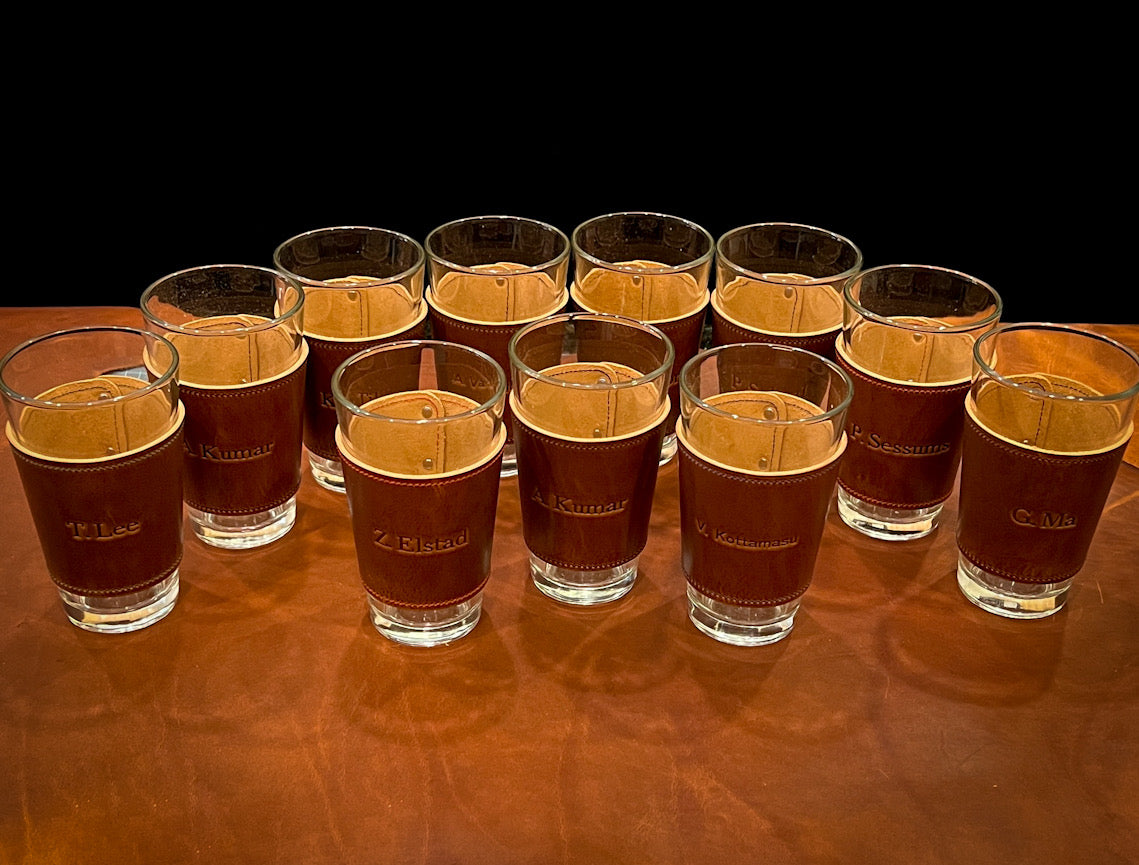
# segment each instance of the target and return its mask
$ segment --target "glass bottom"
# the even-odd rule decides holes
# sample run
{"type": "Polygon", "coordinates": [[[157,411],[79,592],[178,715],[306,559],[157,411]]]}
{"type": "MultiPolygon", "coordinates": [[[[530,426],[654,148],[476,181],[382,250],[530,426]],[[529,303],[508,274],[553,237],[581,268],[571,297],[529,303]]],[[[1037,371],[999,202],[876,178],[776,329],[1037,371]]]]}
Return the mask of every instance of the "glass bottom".
{"type": "Polygon", "coordinates": [[[837,509],[841,518],[847,525],[868,536],[882,540],[899,541],[911,540],[927,536],[937,527],[938,519],[944,505],[940,503],[930,507],[913,509],[894,509],[875,505],[855,497],[840,486],[837,491],[837,509]]]}
{"type": "Polygon", "coordinates": [[[662,466],[670,462],[676,455],[678,451],[678,441],[675,431],[664,436],[662,442],[659,466],[662,466]]]}
{"type": "Polygon", "coordinates": [[[507,443],[504,448],[501,466],[500,477],[504,478],[516,476],[518,472],[517,464],[516,449],[514,443],[507,443]]]}
{"type": "Polygon", "coordinates": [[[790,634],[794,624],[794,618],[800,605],[799,599],[784,604],[761,607],[732,605],[706,596],[688,584],[689,617],[698,630],[718,641],[732,645],[745,646],[765,645],[781,640],[790,634]]]}
{"type": "Polygon", "coordinates": [[[379,634],[394,642],[409,646],[428,647],[446,644],[465,636],[472,631],[478,622],[481,614],[482,592],[473,598],[461,603],[441,608],[423,609],[402,608],[382,602],[367,593],[366,597],[372,622],[379,634]]]}
{"type": "Polygon", "coordinates": [[[1048,617],[1059,611],[1066,603],[1072,582],[1072,578],[1056,583],[1030,583],[1009,580],[995,575],[975,565],[959,554],[957,577],[960,590],[973,604],[991,613],[1012,619],[1036,619],[1048,617]]]}
{"type": "Polygon", "coordinates": [[[82,629],[98,633],[126,633],[147,627],[164,618],[174,607],[179,594],[179,570],[175,572],[161,582],[141,591],[123,595],[105,596],[88,596],[75,594],[57,587],[66,613],[71,623],[82,629]]]}
{"type": "Polygon", "coordinates": [[[187,507],[194,535],[206,544],[225,549],[248,549],[263,546],[280,539],[293,527],[296,517],[296,496],[285,503],[269,510],[247,515],[218,515],[187,507]]]}
{"type": "Polygon", "coordinates": [[[550,564],[531,554],[530,559],[531,576],[536,587],[544,594],[560,602],[582,606],[598,605],[614,601],[629,593],[635,581],[639,557],[616,567],[598,570],[581,570],[561,567],[550,564]]]}
{"type": "Polygon", "coordinates": [[[339,461],[325,458],[310,452],[308,456],[311,473],[318,484],[322,487],[333,492],[345,493],[346,489],[342,465],[339,461]]]}

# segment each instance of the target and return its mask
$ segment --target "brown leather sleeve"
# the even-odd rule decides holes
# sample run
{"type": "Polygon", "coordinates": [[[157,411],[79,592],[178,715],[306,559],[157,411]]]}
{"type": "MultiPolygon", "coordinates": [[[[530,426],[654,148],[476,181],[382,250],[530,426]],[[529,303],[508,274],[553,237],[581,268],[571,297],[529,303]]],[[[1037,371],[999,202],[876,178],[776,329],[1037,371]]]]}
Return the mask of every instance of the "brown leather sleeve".
{"type": "Polygon", "coordinates": [[[185,425],[185,500],[190,506],[209,513],[235,515],[258,513],[286,503],[299,489],[306,365],[304,361],[294,372],[270,382],[239,388],[206,389],[182,385],[179,392],[187,413],[185,425]]]}
{"type": "Polygon", "coordinates": [[[1011,580],[1032,583],[1055,583],[1074,576],[1083,566],[1109,492],[1126,448],[1126,442],[1107,452],[1089,455],[1048,454],[1017,446],[993,436],[967,415],[965,422],[957,535],[958,550],[970,561],[989,572],[1011,580]]]}
{"type": "Polygon", "coordinates": [[[686,447],[682,439],[679,445],[680,518],[681,522],[681,564],[689,584],[708,596],[727,603],[748,606],[774,606],[800,597],[809,587],[842,455],[816,470],[796,475],[760,476],[729,472],[702,459],[686,447]]]}
{"type": "Polygon", "coordinates": [[[168,437],[136,455],[110,462],[62,464],[43,460],[12,448],[50,576],[57,585],[75,594],[102,596],[132,593],[159,583],[175,571],[182,559],[182,486],[183,426],[168,437]]]}
{"type": "MultiPolygon", "coordinates": [[[[493,359],[504,369],[509,383],[511,366],[509,358],[509,345],[514,334],[524,325],[515,323],[495,324],[481,324],[463,321],[452,318],[431,307],[429,314],[433,338],[452,342],[482,351],[493,359]]],[[[512,411],[508,403],[504,409],[504,419],[509,443],[513,442],[513,426],[510,422],[512,411]]]]}
{"type": "Polygon", "coordinates": [[[332,376],[340,364],[355,354],[373,347],[397,341],[423,339],[426,333],[426,318],[405,331],[382,339],[363,341],[338,341],[309,336],[305,337],[310,350],[307,362],[304,431],[303,443],[309,451],[329,460],[340,460],[334,438],[337,422],[335,402],[331,387],[332,376]]]}
{"type": "Polygon", "coordinates": [[[944,501],[952,492],[959,463],[965,396],[969,389],[969,382],[940,386],[912,386],[878,379],[853,366],[839,352],[836,362],[853,378],[854,392],[845,427],[850,443],[841,465],[839,484],[856,497],[881,506],[902,509],[929,507],[944,501]]]}
{"type": "Polygon", "coordinates": [[[669,395],[671,402],[670,414],[665,422],[666,433],[673,431],[680,411],[679,377],[683,365],[699,352],[707,305],[691,315],[677,320],[652,324],[666,334],[674,346],[674,361],[669,384],[669,395]]]}
{"type": "Polygon", "coordinates": [[[358,564],[364,587],[373,597],[391,605],[409,608],[440,608],[468,600],[483,588],[489,577],[502,457],[501,448],[494,459],[468,472],[447,478],[393,478],[369,471],[341,454],[358,564]]]}
{"type": "Polygon", "coordinates": [[[813,352],[834,361],[836,353],[835,344],[840,328],[820,334],[801,336],[767,333],[742,327],[724,317],[712,305],[711,309],[712,337],[712,345],[717,346],[738,343],[763,343],[792,346],[813,352]]]}
{"type": "Polygon", "coordinates": [[[542,560],[557,566],[583,570],[601,570],[625,563],[640,555],[646,544],[664,426],[663,422],[650,430],[630,438],[595,443],[559,439],[531,428],[514,416],[514,428],[518,459],[518,478],[524,538],[528,549],[542,560]]]}

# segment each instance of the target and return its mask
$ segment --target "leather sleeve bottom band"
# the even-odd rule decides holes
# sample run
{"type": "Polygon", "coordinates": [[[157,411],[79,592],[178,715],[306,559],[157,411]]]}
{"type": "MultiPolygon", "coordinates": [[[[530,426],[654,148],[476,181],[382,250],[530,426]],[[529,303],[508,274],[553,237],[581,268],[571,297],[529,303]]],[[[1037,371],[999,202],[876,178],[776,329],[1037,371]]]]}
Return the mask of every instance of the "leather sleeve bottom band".
{"type": "Polygon", "coordinates": [[[449,477],[395,478],[370,471],[341,454],[358,563],[364,587],[374,598],[397,607],[430,609],[450,606],[473,598],[485,585],[489,576],[499,488],[502,450],[493,459],[465,473],[449,477]]]}
{"type": "Polygon", "coordinates": [[[1029,583],[1053,583],[1071,578],[1082,568],[1107,498],[1128,442],[1108,452],[1085,455],[1064,455],[1044,453],[998,439],[967,416],[965,424],[957,538],[959,550],[973,564],[1004,579],[1029,583]]]}
{"type": "Polygon", "coordinates": [[[124,459],[93,463],[58,463],[40,459],[12,448],[51,578],[58,586],[74,594],[92,596],[114,596],[140,591],[164,580],[178,568],[182,558],[182,485],[183,429],[180,425],[170,436],[146,450],[124,459]]]}
{"type": "Polygon", "coordinates": [[[541,560],[556,566],[581,570],[603,570],[629,562],[640,554],[646,545],[665,422],[643,433],[623,439],[594,442],[561,439],[532,428],[514,416],[514,426],[524,539],[529,550],[541,560]]]}
{"type": "Polygon", "coordinates": [[[900,509],[915,509],[934,506],[946,500],[952,493],[959,463],[965,396],[969,389],[969,381],[941,386],[908,385],[875,378],[849,363],[839,351],[836,362],[852,377],[854,394],[847,418],[848,450],[842,462],[839,484],[852,495],[879,506],[900,509]]]}
{"type": "Polygon", "coordinates": [[[808,590],[842,456],[841,452],[825,465],[803,474],[762,476],[731,472],[708,462],[692,452],[681,439],[679,464],[682,567],[689,583],[700,592],[721,602],[744,606],[772,606],[792,601],[808,590]]]}
{"type": "Polygon", "coordinates": [[[332,376],[340,364],[355,354],[377,346],[397,341],[423,339],[426,332],[426,317],[406,330],[377,340],[359,341],[338,341],[306,336],[310,351],[307,363],[304,432],[303,443],[310,452],[329,460],[340,460],[334,437],[337,424],[336,406],[331,387],[332,376]]]}
{"type": "Polygon", "coordinates": [[[185,503],[208,513],[230,515],[255,514],[283,504],[295,495],[301,482],[301,457],[306,365],[303,361],[293,372],[279,379],[246,387],[207,389],[182,385],[180,391],[186,414],[185,503]]]}

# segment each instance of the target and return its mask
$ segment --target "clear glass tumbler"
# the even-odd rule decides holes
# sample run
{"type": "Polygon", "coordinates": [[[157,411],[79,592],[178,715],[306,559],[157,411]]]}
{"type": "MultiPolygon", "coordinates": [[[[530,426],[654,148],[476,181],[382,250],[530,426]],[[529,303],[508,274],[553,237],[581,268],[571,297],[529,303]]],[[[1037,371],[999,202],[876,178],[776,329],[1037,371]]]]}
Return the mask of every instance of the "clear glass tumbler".
{"type": "Polygon", "coordinates": [[[849,279],[844,287],[844,326],[836,345],[836,360],[854,381],[855,392],[847,418],[849,445],[839,477],[838,508],[841,517],[850,527],[877,539],[901,541],[923,537],[934,531],[945,502],[952,493],[959,466],[965,395],[971,382],[973,342],[997,325],[1003,305],[998,294],[985,282],[957,271],[921,265],[890,265],[866,270],[849,279]]]}
{"type": "Polygon", "coordinates": [[[782,639],[790,633],[802,598],[810,585],[827,515],[847,442],[844,428],[853,390],[850,378],[834,363],[805,349],[748,342],[712,348],[688,362],[681,373],[681,417],[677,427],[679,441],[682,566],[686,575],[690,619],[700,631],[723,642],[739,645],[761,645],[782,639]]]}
{"type": "Polygon", "coordinates": [[[0,361],[0,388],[7,416],[7,433],[50,576],[56,586],[69,620],[83,630],[106,633],[128,632],[151,625],[172,611],[179,593],[179,570],[183,553],[182,468],[184,410],[178,398],[179,355],[172,344],[160,336],[131,328],[95,327],[48,334],[18,345],[0,361]]]}
{"type": "Polygon", "coordinates": [[[1002,326],[981,337],[974,346],[975,371],[967,398],[957,531],[959,588],[971,602],[990,612],[1010,618],[1030,619],[1053,615],[1065,605],[1075,576],[1083,568],[1102,510],[1135,426],[1133,420],[1139,397],[1139,355],[1105,336],[1059,325],[1026,323],[1002,326]]]}
{"type": "MultiPolygon", "coordinates": [[[[569,240],[559,228],[537,220],[514,216],[492,215],[458,219],[437,227],[426,237],[425,246],[429,259],[430,285],[427,291],[432,337],[474,347],[488,354],[505,369],[509,367],[508,345],[516,332],[526,324],[562,311],[568,303],[569,240]]],[[[502,464],[502,476],[513,476],[517,470],[509,405],[507,409],[507,443],[502,464]]]]}
{"type": "Polygon", "coordinates": [[[352,354],[386,342],[425,337],[427,308],[423,301],[425,256],[422,246],[412,238],[388,229],[360,226],[342,226],[312,230],[286,240],[273,252],[274,267],[298,281],[305,293],[304,333],[310,352],[307,364],[304,441],[313,478],[325,489],[344,493],[344,481],[335,442],[336,414],[330,379],[336,368],[352,354]]]}
{"type": "Polygon", "coordinates": [[[571,236],[574,253],[574,276],[570,294],[576,308],[589,312],[622,315],[654,326],[666,334],[674,346],[674,361],[669,392],[672,408],[662,446],[661,461],[663,465],[676,455],[675,423],[679,409],[678,379],[683,364],[697,353],[701,347],[709,299],[709,282],[715,249],[712,236],[698,224],[676,216],[649,212],[618,212],[595,217],[577,226],[571,236]]]}
{"type": "Polygon", "coordinates": [[[713,346],[749,341],[791,345],[834,359],[836,338],[843,323],[843,285],[862,268],[863,253],[849,239],[821,228],[793,223],[759,223],[731,229],[717,240],[716,283],[710,302],[713,346]]]}
{"type": "Polygon", "coordinates": [[[668,383],[674,357],[671,342],[660,330],[631,319],[615,316],[580,313],[553,316],[520,329],[510,344],[512,409],[524,538],[530,553],[531,574],[536,587],[551,598],[570,604],[591,605],[615,600],[630,591],[636,578],[638,558],[646,544],[661,447],[670,408],[668,383]]]}
{"type": "Polygon", "coordinates": [[[397,643],[432,647],[459,639],[475,628],[481,614],[483,588],[489,580],[502,456],[507,434],[503,422],[507,379],[501,367],[486,354],[459,344],[429,340],[388,343],[353,355],[335,371],[332,381],[339,419],[336,437],[341,456],[358,561],[372,622],[380,633],[397,643]]]}
{"type": "Polygon", "coordinates": [[[186,409],[185,498],[193,532],[203,542],[220,548],[241,549],[263,546],[281,538],[293,527],[296,517],[296,495],[301,479],[302,436],[307,348],[303,335],[304,294],[296,280],[271,269],[242,265],[213,265],[182,270],[156,281],[142,295],[141,306],[148,328],[174,342],[182,358],[178,373],[181,397],[186,409]]]}

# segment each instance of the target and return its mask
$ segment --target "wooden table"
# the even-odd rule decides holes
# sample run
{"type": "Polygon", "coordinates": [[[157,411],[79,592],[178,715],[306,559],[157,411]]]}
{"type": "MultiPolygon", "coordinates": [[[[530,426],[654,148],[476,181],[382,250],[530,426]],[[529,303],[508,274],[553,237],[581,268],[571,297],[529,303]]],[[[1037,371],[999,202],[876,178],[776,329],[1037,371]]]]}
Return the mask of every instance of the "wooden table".
{"type": "MultiPolygon", "coordinates": [[[[814,580],[789,639],[762,649],[724,646],[698,633],[687,618],[679,553],[677,465],[662,468],[639,582],[627,598],[597,611],[560,607],[530,584],[515,480],[503,480],[491,577],[479,626],[457,645],[428,650],[404,648],[381,639],[366,618],[344,499],[304,479],[296,528],[275,546],[229,553],[187,540],[179,604],[166,620],[133,635],[94,635],[68,625],[47,575],[7,443],[0,447],[0,754],[0,863],[732,863],[1135,863],[1139,847],[1139,467],[1121,467],[1091,552],[1065,610],[1048,620],[1014,623],[968,604],[955,585],[954,500],[933,536],[903,545],[870,540],[829,516],[814,580]]],[[[83,323],[138,323],[133,309],[0,310],[0,352],[31,335],[83,323]]]]}

